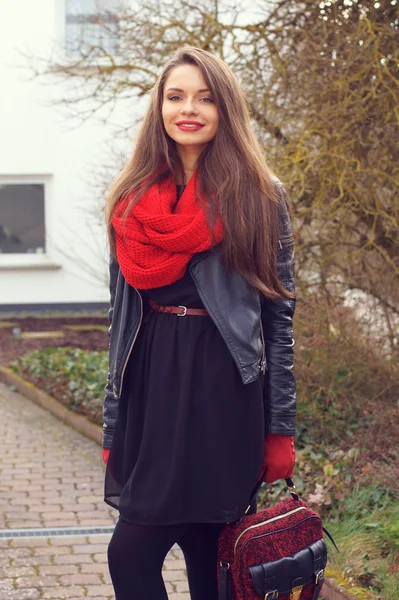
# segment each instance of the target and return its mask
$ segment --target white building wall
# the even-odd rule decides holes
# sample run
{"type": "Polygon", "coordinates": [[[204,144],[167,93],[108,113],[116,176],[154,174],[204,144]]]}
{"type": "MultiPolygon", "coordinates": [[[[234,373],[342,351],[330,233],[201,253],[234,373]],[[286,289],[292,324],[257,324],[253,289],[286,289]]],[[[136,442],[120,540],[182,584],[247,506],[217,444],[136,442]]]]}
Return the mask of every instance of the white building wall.
{"type": "MultiPolygon", "coordinates": [[[[107,250],[104,232],[97,228],[97,234],[87,224],[90,211],[98,210],[103,201],[91,181],[93,170],[103,163],[112,129],[92,120],[72,130],[61,109],[51,104],[51,99],[60,96],[60,82],[55,86],[36,79],[29,80],[30,73],[24,66],[26,61],[19,51],[45,56],[56,40],[61,41],[64,34],[64,0],[19,0],[15,2],[0,2],[0,184],[17,181],[34,182],[45,181],[47,186],[46,223],[47,255],[0,254],[0,305],[108,302],[107,273],[107,250]],[[90,274],[84,264],[89,266],[90,274]]],[[[121,110],[112,119],[133,119],[121,110]]],[[[123,140],[124,145],[129,153],[128,144],[123,140]]]]}

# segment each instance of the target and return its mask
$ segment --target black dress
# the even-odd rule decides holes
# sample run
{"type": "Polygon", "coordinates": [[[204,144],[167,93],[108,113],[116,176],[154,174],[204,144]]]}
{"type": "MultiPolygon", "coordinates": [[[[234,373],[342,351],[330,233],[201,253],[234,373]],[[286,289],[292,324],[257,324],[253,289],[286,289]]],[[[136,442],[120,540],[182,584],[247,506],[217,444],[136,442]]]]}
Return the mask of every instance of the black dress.
{"type": "MultiPolygon", "coordinates": [[[[114,435],[105,476],[104,499],[107,504],[118,509],[123,520],[140,525],[165,525],[200,522],[226,523],[239,519],[247,508],[250,495],[258,480],[263,459],[264,419],[262,373],[256,382],[244,385],[236,365],[221,335],[209,316],[180,316],[150,311],[149,317],[141,326],[126,368],[123,390],[119,403],[114,435]]],[[[140,292],[145,303],[150,297],[159,304],[204,308],[188,268],[183,278],[170,285],[140,292]]]]}

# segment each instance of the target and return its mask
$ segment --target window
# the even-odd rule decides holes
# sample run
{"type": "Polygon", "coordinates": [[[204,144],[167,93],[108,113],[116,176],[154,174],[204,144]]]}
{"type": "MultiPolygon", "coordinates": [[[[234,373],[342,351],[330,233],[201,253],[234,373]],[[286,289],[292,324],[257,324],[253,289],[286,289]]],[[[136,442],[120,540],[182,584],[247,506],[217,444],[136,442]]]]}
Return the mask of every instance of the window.
{"type": "Polygon", "coordinates": [[[17,254],[33,254],[37,255],[46,253],[45,230],[45,183],[26,183],[0,183],[0,254],[4,255],[17,254]]]}
{"type": "Polygon", "coordinates": [[[116,13],[121,10],[121,0],[65,0],[66,16],[66,51],[68,56],[75,56],[79,54],[79,50],[87,51],[91,46],[97,46],[102,49],[113,55],[118,55],[119,48],[118,31],[118,25],[119,21],[116,13]]]}

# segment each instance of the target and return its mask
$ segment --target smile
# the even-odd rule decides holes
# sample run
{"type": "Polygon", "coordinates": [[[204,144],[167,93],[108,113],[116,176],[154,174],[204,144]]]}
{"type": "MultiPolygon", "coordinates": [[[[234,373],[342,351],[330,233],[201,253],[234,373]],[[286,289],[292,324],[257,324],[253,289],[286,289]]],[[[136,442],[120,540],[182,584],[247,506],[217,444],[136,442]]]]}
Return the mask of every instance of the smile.
{"type": "Polygon", "coordinates": [[[197,131],[203,128],[204,126],[203,124],[196,122],[179,122],[175,125],[182,131],[197,131]]]}

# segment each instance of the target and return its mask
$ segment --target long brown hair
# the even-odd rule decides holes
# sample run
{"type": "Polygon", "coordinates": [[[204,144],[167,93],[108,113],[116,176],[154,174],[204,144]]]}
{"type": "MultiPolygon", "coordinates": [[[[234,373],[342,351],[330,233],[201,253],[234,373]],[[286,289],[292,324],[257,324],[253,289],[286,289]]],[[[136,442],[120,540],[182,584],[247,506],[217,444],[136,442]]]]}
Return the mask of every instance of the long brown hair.
{"type": "MultiPolygon", "coordinates": [[[[227,269],[234,266],[246,280],[267,298],[295,297],[278,279],[277,266],[278,221],[277,204],[278,200],[272,173],[265,161],[261,147],[251,127],[248,102],[234,74],[222,60],[207,51],[190,46],[183,46],[175,52],[164,68],[152,90],[148,109],[143,119],[132,156],[113,183],[105,204],[105,217],[111,254],[115,257],[115,234],[111,221],[114,208],[118,201],[130,193],[139,190],[141,194],[152,185],[173,173],[184,172],[174,141],[167,135],[162,118],[162,109],[164,84],[172,68],[182,65],[189,64],[199,67],[211,92],[219,113],[219,122],[216,135],[199,157],[197,164],[201,190],[209,200],[211,210],[208,215],[210,225],[218,211],[224,224],[224,238],[222,244],[222,258],[227,269]]],[[[134,204],[139,201],[140,194],[135,192],[124,214],[125,218],[134,204]]]]}

